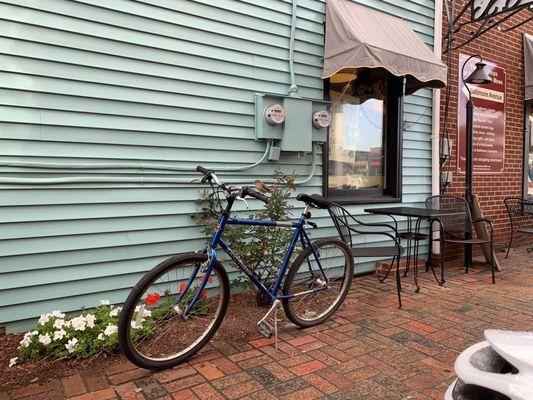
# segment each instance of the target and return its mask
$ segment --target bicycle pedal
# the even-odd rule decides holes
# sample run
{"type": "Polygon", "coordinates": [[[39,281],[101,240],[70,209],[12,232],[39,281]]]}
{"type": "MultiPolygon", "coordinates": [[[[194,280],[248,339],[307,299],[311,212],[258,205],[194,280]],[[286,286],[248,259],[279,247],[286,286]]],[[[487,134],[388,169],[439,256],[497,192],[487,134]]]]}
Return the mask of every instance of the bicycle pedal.
{"type": "Polygon", "coordinates": [[[259,321],[258,324],[258,328],[260,332],[265,338],[270,339],[274,333],[274,327],[269,324],[268,322],[264,321],[259,321]]]}

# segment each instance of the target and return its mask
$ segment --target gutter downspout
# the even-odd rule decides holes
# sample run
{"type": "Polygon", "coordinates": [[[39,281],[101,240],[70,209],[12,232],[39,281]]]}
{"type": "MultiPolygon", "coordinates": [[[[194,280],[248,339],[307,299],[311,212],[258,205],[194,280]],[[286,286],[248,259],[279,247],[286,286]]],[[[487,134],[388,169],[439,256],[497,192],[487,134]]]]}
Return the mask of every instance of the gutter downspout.
{"type": "Polygon", "coordinates": [[[291,84],[288,92],[289,96],[296,97],[298,96],[298,87],[296,83],[295,73],[294,66],[294,46],[296,27],[297,14],[298,0],[292,0],[291,28],[289,42],[289,67],[291,84]]]}
{"type": "MultiPolygon", "coordinates": [[[[440,195],[440,151],[439,147],[440,129],[440,89],[433,89],[432,112],[432,158],[432,195],[440,195]]],[[[443,0],[436,0],[435,5],[434,30],[434,53],[440,60],[442,52],[442,35],[443,13],[443,0]]],[[[439,242],[432,242],[433,246],[432,250],[433,254],[440,254],[440,249],[439,242]]],[[[432,233],[438,235],[440,232],[435,231],[432,233]]]]}

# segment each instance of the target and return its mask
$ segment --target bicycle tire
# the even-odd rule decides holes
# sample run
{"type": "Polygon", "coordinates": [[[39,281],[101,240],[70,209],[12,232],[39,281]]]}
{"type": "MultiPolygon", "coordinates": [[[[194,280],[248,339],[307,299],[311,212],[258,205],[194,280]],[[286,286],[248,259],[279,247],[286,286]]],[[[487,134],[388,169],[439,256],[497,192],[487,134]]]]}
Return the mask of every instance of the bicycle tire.
{"type": "Polygon", "coordinates": [[[173,357],[161,359],[155,359],[144,355],[136,348],[131,337],[132,327],[132,316],[137,312],[136,308],[143,295],[159,278],[172,269],[184,267],[189,263],[204,263],[207,259],[207,255],[199,253],[188,253],[182,255],[174,256],[160,263],[142,277],[132,290],[125,302],[121,311],[118,326],[118,335],[120,348],[129,361],[140,367],[153,370],[165,369],[179,364],[190,358],[208,343],[220,326],[227,310],[230,294],[229,279],[225,270],[219,262],[215,262],[213,270],[220,282],[221,289],[220,294],[221,298],[217,307],[215,317],[202,336],[192,343],[191,347],[173,357]]]}
{"type": "MultiPolygon", "coordinates": [[[[288,299],[283,299],[282,302],[285,312],[290,321],[299,326],[305,328],[317,325],[324,322],[331,317],[343,303],[350,289],[354,271],[354,263],[350,248],[342,241],[332,238],[330,239],[322,239],[315,241],[312,245],[318,253],[320,249],[328,245],[335,247],[339,250],[344,257],[344,266],[343,281],[340,290],[333,303],[327,307],[325,311],[313,317],[303,318],[296,308],[296,303],[301,296],[288,299]]],[[[294,293],[295,279],[300,270],[300,267],[307,261],[310,256],[315,259],[310,247],[306,247],[291,265],[286,277],[283,289],[283,294],[287,296],[294,293]]],[[[308,296],[314,299],[321,293],[326,293],[326,290],[312,293],[304,296],[308,296]]],[[[305,290],[308,290],[311,281],[308,279],[303,281],[305,290]]],[[[311,270],[311,264],[307,262],[308,266],[307,269],[311,270]]],[[[311,280],[318,280],[314,274],[311,280]]]]}

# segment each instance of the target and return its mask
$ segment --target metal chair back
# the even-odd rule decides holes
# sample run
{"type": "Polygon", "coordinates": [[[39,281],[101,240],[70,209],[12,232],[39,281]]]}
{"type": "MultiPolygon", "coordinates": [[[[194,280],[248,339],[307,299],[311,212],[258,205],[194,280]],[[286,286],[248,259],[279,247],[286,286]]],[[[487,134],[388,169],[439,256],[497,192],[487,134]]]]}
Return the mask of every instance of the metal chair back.
{"type": "Polygon", "coordinates": [[[349,227],[351,222],[353,225],[353,221],[350,221],[353,217],[342,207],[334,203],[330,206],[328,210],[337,231],[341,239],[351,247],[353,247],[352,233],[352,229],[349,227]]]}
{"type": "Polygon", "coordinates": [[[505,208],[506,207],[511,224],[511,229],[516,230],[533,229],[533,201],[515,197],[511,197],[504,199],[505,208]]]}
{"type": "Polygon", "coordinates": [[[465,233],[472,233],[472,219],[468,203],[464,198],[451,195],[438,195],[427,198],[425,202],[426,208],[450,211],[458,211],[464,214],[438,218],[440,219],[445,237],[449,237],[455,239],[465,239],[465,233]]]}

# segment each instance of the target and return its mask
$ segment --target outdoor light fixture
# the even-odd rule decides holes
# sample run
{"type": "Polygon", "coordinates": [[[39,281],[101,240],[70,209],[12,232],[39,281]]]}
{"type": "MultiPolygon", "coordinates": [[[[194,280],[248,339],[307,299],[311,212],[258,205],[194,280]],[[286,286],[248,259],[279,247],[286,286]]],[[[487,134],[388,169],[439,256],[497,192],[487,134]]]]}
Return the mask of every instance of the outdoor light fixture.
{"type": "MultiPolygon", "coordinates": [[[[473,84],[488,84],[492,82],[491,78],[490,78],[485,69],[486,63],[478,62],[476,64],[476,68],[464,81],[464,83],[473,84]]],[[[472,56],[475,57],[477,56],[472,56]]],[[[473,57],[469,58],[470,59],[473,57]]],[[[464,69],[464,64],[463,67],[464,69]]]]}
{"type": "MultiPolygon", "coordinates": [[[[485,69],[486,65],[480,55],[472,55],[463,64],[461,72],[461,79],[468,92],[468,100],[466,106],[466,157],[465,198],[469,205],[472,212],[473,198],[472,188],[473,176],[473,105],[471,91],[467,84],[475,84],[480,85],[492,83],[492,81],[485,69]],[[478,58],[480,61],[476,64],[476,68],[465,80],[464,73],[465,67],[472,58],[478,58]]],[[[472,266],[472,245],[465,245],[465,266],[472,266]]],[[[472,232],[468,228],[465,234],[465,239],[472,239],[472,232]]]]}

